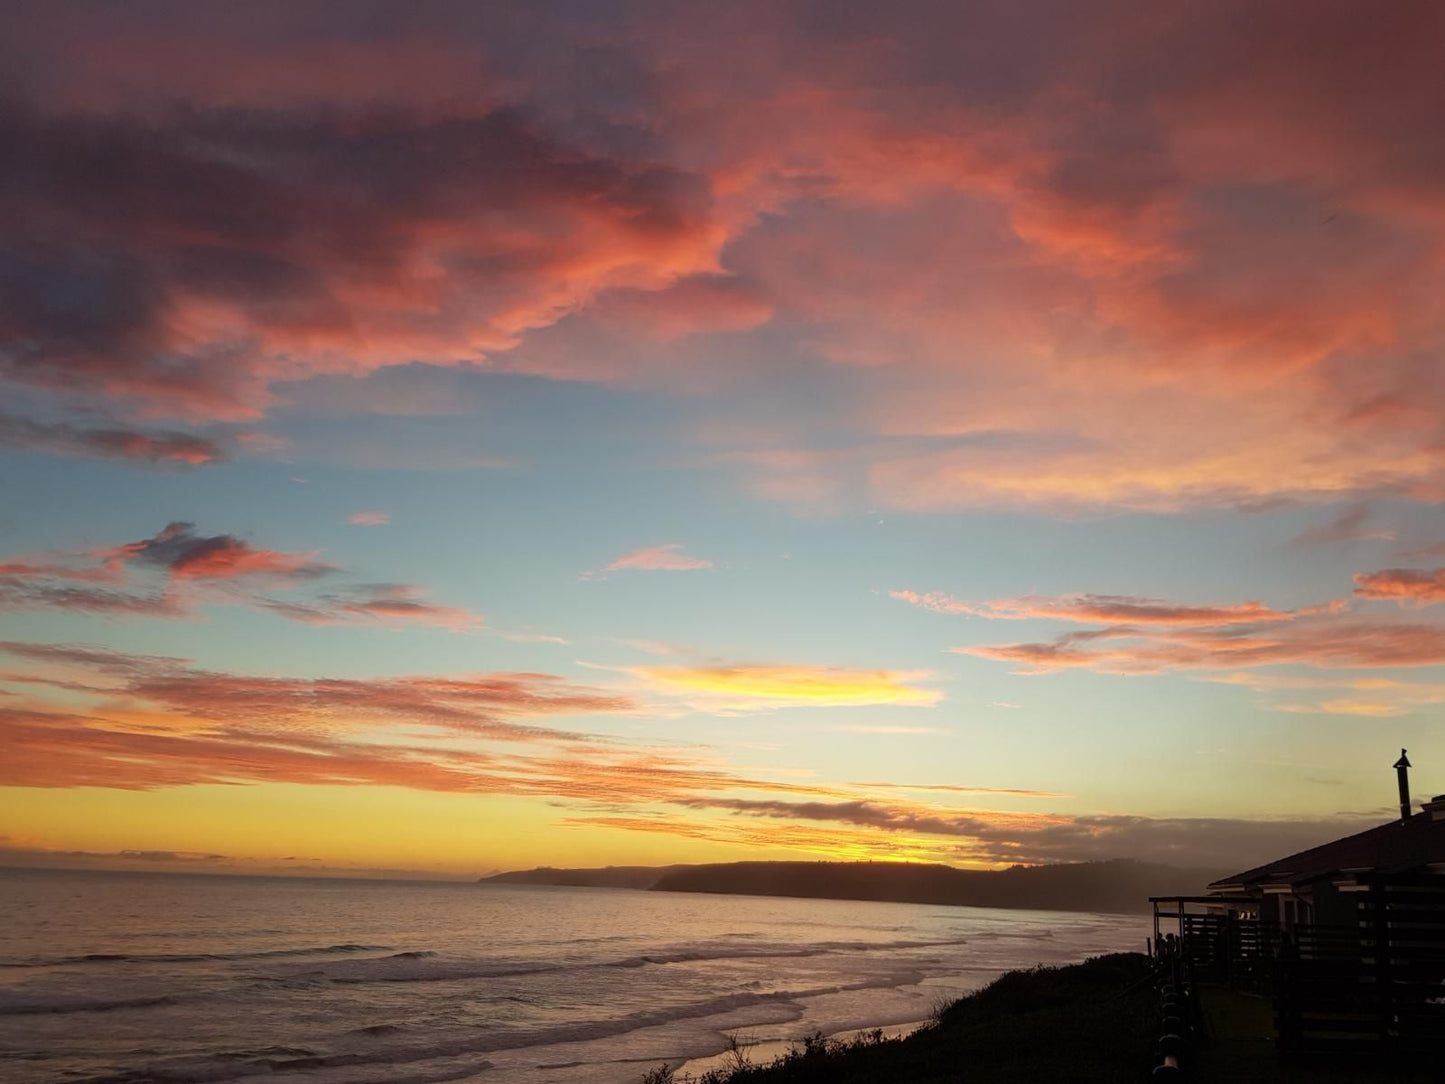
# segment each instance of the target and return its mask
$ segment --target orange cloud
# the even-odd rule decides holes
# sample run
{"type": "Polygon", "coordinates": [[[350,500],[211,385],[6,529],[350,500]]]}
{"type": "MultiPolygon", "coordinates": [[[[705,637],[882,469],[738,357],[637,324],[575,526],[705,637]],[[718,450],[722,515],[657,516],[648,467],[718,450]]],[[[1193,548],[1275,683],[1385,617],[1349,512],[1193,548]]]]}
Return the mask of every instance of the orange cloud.
{"type": "Polygon", "coordinates": [[[1193,606],[1172,604],[1162,600],[1128,596],[1079,594],[1051,597],[1035,596],[970,603],[940,592],[918,593],[906,590],[890,591],[890,597],[939,613],[962,614],[1002,620],[1045,619],[1084,623],[1120,623],[1138,625],[1184,626],[1221,626],[1293,620],[1294,614],[1277,611],[1253,601],[1224,606],[1193,606]]]}
{"type": "MultiPolygon", "coordinates": [[[[1215,847],[1284,849],[1297,832],[1338,835],[1336,824],[1184,820],[969,809],[859,795],[856,788],[759,779],[730,770],[699,748],[653,748],[544,724],[546,719],[632,710],[634,701],[545,674],[414,675],[370,680],[247,676],[199,670],[183,660],[60,645],[7,643],[0,652],[26,663],[28,691],[0,705],[0,785],[141,790],[206,783],[239,786],[262,782],[331,786],[389,786],[428,791],[546,797],[570,808],[565,824],[664,833],[779,850],[808,850],[836,856],[888,854],[993,864],[1114,857],[1207,859],[1215,847]]],[[[1052,792],[990,787],[900,786],[891,789],[1053,798],[1052,792]]]]}
{"type": "Polygon", "coordinates": [[[1396,568],[1355,575],[1355,596],[1375,600],[1394,600],[1403,605],[1428,606],[1445,600],[1445,568],[1414,570],[1396,568]]]}
{"type": "Polygon", "coordinates": [[[255,605],[301,623],[317,625],[341,625],[355,623],[422,624],[461,630],[480,627],[485,622],[481,616],[465,609],[427,601],[421,588],[408,584],[373,584],[359,586],[348,591],[323,593],[308,602],[295,602],[266,598],[257,599],[255,605]]]}
{"type": "Polygon", "coordinates": [[[367,526],[381,526],[390,524],[391,518],[389,513],[376,511],[365,511],[352,514],[348,518],[347,522],[354,525],[367,526]]]}
{"type": "Polygon", "coordinates": [[[1405,714],[1408,709],[1397,704],[1349,699],[1333,699],[1312,703],[1280,703],[1272,705],[1274,711],[1297,714],[1320,714],[1375,718],[1393,717],[1405,714]]]}
{"type": "Polygon", "coordinates": [[[1297,664],[1324,669],[1418,667],[1445,665],[1445,628],[1431,625],[1323,619],[1300,621],[1272,631],[1214,629],[1162,631],[1123,626],[1069,633],[1044,642],[954,647],[953,652],[1015,664],[1021,674],[1042,674],[1070,667],[1117,674],[1148,674],[1172,670],[1225,669],[1265,665],[1297,664]]]}
{"type": "Polygon", "coordinates": [[[1422,707],[1434,707],[1445,702],[1445,683],[1408,681],[1379,677],[1330,677],[1318,674],[1304,676],[1235,672],[1208,676],[1203,679],[1217,683],[1244,686],[1260,693],[1339,691],[1349,694],[1308,701],[1276,702],[1266,705],[1273,710],[1302,714],[1390,717],[1408,714],[1422,707]]]}
{"type": "Polygon", "coordinates": [[[0,711],[0,734],[8,753],[0,769],[0,785],[44,787],[95,786],[137,790],[205,783],[244,784],[263,781],[338,786],[384,785],[436,791],[481,792],[550,798],[603,807],[681,802],[705,795],[739,791],[814,796],[840,793],[828,788],[746,777],[719,765],[704,749],[658,749],[540,723],[554,717],[633,711],[637,704],[625,696],[577,685],[548,674],[415,675],[371,680],[250,676],[199,670],[182,660],[59,645],[7,643],[0,652],[25,661],[27,694],[9,699],[0,711]]]}

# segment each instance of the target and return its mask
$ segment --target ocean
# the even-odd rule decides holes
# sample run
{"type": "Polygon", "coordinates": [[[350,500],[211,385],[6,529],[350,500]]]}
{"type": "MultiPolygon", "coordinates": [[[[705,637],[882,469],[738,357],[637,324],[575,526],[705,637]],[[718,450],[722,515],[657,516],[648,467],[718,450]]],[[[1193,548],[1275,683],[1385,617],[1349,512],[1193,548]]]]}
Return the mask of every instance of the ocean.
{"type": "Polygon", "coordinates": [[[705,1058],[725,1048],[725,1033],[766,1044],[812,1034],[922,1021],[939,1002],[977,988],[1005,970],[1144,947],[1145,920],[1135,916],[554,887],[0,869],[0,1078],[12,1084],[89,1081],[209,1082],[247,1079],[314,1084],[404,1084],[472,1080],[487,1084],[633,1084],[661,1062],[705,1058]]]}

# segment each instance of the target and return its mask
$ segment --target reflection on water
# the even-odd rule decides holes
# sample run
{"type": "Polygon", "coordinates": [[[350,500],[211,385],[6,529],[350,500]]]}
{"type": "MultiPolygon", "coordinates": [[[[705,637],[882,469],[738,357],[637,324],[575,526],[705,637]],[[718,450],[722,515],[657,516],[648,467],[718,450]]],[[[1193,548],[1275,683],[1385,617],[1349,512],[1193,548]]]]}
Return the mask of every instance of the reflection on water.
{"type": "Polygon", "coordinates": [[[966,992],[1008,968],[1142,946],[1144,922],[1122,916],[575,888],[7,870],[0,877],[0,910],[10,918],[0,931],[0,1075],[8,1081],[119,1080],[221,1081],[259,1074],[317,1084],[481,1079],[496,1084],[635,1082],[648,1064],[716,1054],[724,1030],[767,1041],[924,1019],[940,996],[966,992]]]}

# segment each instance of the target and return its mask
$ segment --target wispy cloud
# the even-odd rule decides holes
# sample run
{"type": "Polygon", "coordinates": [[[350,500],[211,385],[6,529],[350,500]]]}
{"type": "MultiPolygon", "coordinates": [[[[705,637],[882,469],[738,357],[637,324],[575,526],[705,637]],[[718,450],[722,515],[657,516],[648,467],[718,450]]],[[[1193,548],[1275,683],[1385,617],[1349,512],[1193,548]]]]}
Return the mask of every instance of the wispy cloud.
{"type": "Polygon", "coordinates": [[[680,648],[657,641],[644,639],[619,639],[618,643],[649,655],[664,657],[676,656],[682,653],[680,648]]]}
{"type": "Polygon", "coordinates": [[[150,538],[94,550],[26,555],[0,562],[0,611],[55,609],[115,616],[162,618],[194,618],[202,605],[246,605],[299,622],[318,625],[414,623],[461,629],[479,627],[484,619],[470,611],[430,601],[421,587],[404,583],[351,584],[316,593],[315,584],[332,581],[345,570],[313,553],[297,553],[258,546],[233,534],[200,535],[190,523],[173,522],[150,538]],[[304,589],[314,592],[302,598],[277,599],[272,592],[304,589]]]}
{"type": "Polygon", "coordinates": [[[1409,551],[1400,553],[1399,556],[1406,558],[1412,558],[1445,557],[1445,541],[1437,543],[1409,551]]]}
{"type": "Polygon", "coordinates": [[[882,735],[940,735],[948,733],[945,729],[938,727],[887,723],[868,724],[864,723],[846,723],[826,728],[832,731],[843,733],[882,735]]]}
{"type": "Polygon", "coordinates": [[[1233,870],[1310,847],[1380,822],[1377,815],[1310,819],[1156,818],[1115,814],[1066,815],[1022,814],[998,816],[982,811],[931,811],[868,801],[702,800],[693,804],[699,812],[714,810],[729,815],[714,819],[661,816],[612,815],[572,818],[572,822],[584,827],[606,827],[761,848],[784,847],[829,855],[993,864],[1075,862],[1122,857],[1194,867],[1233,870]]]}
{"type": "Polygon", "coordinates": [[[177,431],[148,431],[136,428],[108,427],[87,427],[58,422],[46,422],[0,414],[0,448],[22,448],[61,454],[120,460],[152,467],[193,467],[216,462],[226,457],[220,444],[208,438],[177,431]]]}
{"type": "MultiPolygon", "coordinates": [[[[1283,612],[1258,602],[1205,606],[1180,605],[1157,599],[1085,594],[1000,600],[982,604],[964,603],[949,596],[901,591],[892,596],[929,609],[1009,620],[1036,618],[1095,625],[1035,641],[964,645],[949,649],[956,653],[1011,663],[1023,674],[1043,674],[1069,668],[1122,675],[1150,674],[1176,670],[1229,671],[1291,664],[1322,669],[1366,669],[1433,666],[1445,662],[1445,626],[1418,622],[1371,620],[1355,612],[1345,599],[1283,612]]],[[[1445,596],[1444,571],[1389,570],[1355,576],[1357,598],[1392,598],[1422,606],[1445,596]]]]}
{"type": "Polygon", "coordinates": [[[512,631],[500,631],[494,630],[495,634],[503,639],[511,642],[562,645],[568,645],[572,642],[566,638],[558,635],[526,630],[512,631]]]}
{"type": "Polygon", "coordinates": [[[391,516],[388,512],[374,511],[363,511],[349,515],[347,522],[353,525],[364,526],[384,526],[391,524],[391,516]]]}
{"type": "Polygon", "coordinates": [[[1358,502],[1345,507],[1329,522],[1303,531],[1290,540],[1289,545],[1301,548],[1332,544],[1368,541],[1394,541],[1394,532],[1379,528],[1367,528],[1366,523],[1371,513],[1368,503],[1358,502]]]}
{"type": "Polygon", "coordinates": [[[140,790],[205,783],[244,785],[262,782],[340,786],[392,786],[431,791],[546,797],[569,809],[565,824],[648,832],[834,855],[896,855],[983,863],[1057,861],[1126,856],[1239,865],[1258,848],[1264,857],[1335,836],[1359,822],[1159,819],[1118,815],[961,808],[907,798],[910,793],[1058,800],[1056,791],[1009,787],[874,782],[835,786],[729,769],[706,748],[639,745],[553,722],[634,710],[636,701],[615,692],[576,685],[552,674],[403,675],[369,679],[262,677],[200,669],[183,659],[121,654],[96,647],[0,643],[0,654],[23,660],[27,681],[0,708],[0,785],[39,787],[88,786],[140,790]]]}
{"type": "Polygon", "coordinates": [[[1333,699],[1309,703],[1282,702],[1271,705],[1272,710],[1292,714],[1316,714],[1376,718],[1387,718],[1406,714],[1408,709],[1397,704],[1349,699],[1333,699]]]}
{"type": "Polygon", "coordinates": [[[940,592],[919,593],[908,590],[890,591],[890,597],[934,612],[976,616],[994,620],[1044,619],[1082,623],[1124,623],[1137,625],[1186,626],[1217,626],[1291,620],[1295,615],[1277,611],[1255,601],[1222,606],[1179,605],[1156,599],[1133,596],[1078,594],[1058,596],[1030,596],[971,603],[940,592]]]}
{"type": "Polygon", "coordinates": [[[602,579],[609,573],[638,571],[687,572],[714,568],[712,560],[692,557],[685,554],[681,544],[669,543],[639,548],[619,556],[599,571],[584,572],[580,578],[585,580],[602,579]]]}
{"type": "Polygon", "coordinates": [[[1204,680],[1217,683],[1242,686],[1264,694],[1287,693],[1323,694],[1318,699],[1268,702],[1269,709],[1290,713],[1369,717],[1391,717],[1409,714],[1420,708],[1445,704],[1445,682],[1411,681],[1374,676],[1350,676],[1263,674],[1246,671],[1205,676],[1204,680]]]}
{"type": "Polygon", "coordinates": [[[302,603],[271,598],[257,598],[253,604],[292,620],[311,625],[338,625],[377,623],[387,625],[429,625],[460,630],[480,627],[485,622],[481,616],[465,609],[436,603],[427,599],[422,588],[409,584],[360,584],[342,591],[324,592],[302,603]]]}
{"type": "Polygon", "coordinates": [[[1040,674],[1076,667],[1122,675],[1158,673],[1171,670],[1230,669],[1250,666],[1296,664],[1324,669],[1422,667],[1445,664],[1445,628],[1434,625],[1323,619],[1314,619],[1285,626],[1277,631],[1211,629],[1158,631],[1140,627],[1119,626],[1069,633],[1041,642],[963,646],[950,649],[958,653],[1016,664],[1019,673],[1040,674]]]}
{"type": "Polygon", "coordinates": [[[1070,795],[1052,791],[988,786],[971,786],[955,784],[927,784],[880,782],[862,782],[851,785],[871,789],[896,790],[921,793],[929,792],[965,794],[1003,795],[1036,798],[1061,799],[1070,795]]]}

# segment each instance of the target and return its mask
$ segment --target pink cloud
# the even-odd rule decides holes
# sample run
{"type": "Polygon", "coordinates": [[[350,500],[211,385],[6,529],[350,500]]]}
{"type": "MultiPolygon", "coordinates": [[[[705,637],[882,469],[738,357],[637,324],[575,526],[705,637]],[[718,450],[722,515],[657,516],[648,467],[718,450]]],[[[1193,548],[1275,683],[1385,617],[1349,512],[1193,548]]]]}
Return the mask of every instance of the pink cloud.
{"type": "Polygon", "coordinates": [[[1225,670],[1243,667],[1294,664],[1324,669],[1341,668],[1403,668],[1445,665],[1445,627],[1419,624],[1369,622],[1356,619],[1314,618],[1271,629],[1187,629],[1165,630],[1124,625],[1063,634],[1047,641],[955,647],[954,652],[1015,664],[1019,673],[1040,674],[1077,667],[1105,673],[1133,675],[1179,670],[1225,670]]]}
{"type": "Polygon", "coordinates": [[[33,284],[7,304],[10,337],[24,338],[47,363],[9,371],[11,377],[42,388],[79,387],[132,402],[150,413],[210,419],[255,418],[272,404],[271,383],[332,374],[360,374],[415,359],[449,366],[510,350],[528,329],[552,323],[608,288],[660,289],[691,274],[715,271],[722,234],[710,220],[707,182],[665,163],[621,158],[570,145],[506,109],[438,116],[406,107],[327,119],[305,108],[270,108],[260,126],[218,107],[144,120],[116,112],[56,114],[17,103],[8,108],[0,137],[6,158],[28,163],[10,199],[25,215],[47,221],[48,244],[17,248],[18,281],[33,284]],[[75,281],[72,296],[96,300],[59,314],[37,290],[64,275],[75,281]],[[131,161],[103,191],[92,189],[96,170],[131,161]],[[86,261],[63,260],[61,250],[95,253],[86,261]],[[302,160],[290,155],[299,140],[309,148],[302,160]]]}
{"type": "Polygon", "coordinates": [[[670,543],[632,550],[618,557],[605,567],[604,572],[631,571],[689,571],[714,568],[712,560],[690,557],[682,552],[681,544],[670,543]]]}
{"type": "MultiPolygon", "coordinates": [[[[1304,2],[1180,4],[1166,20],[1122,4],[1084,13],[1055,4],[937,8],[926,20],[882,8],[825,22],[792,5],[750,5],[746,19],[690,6],[664,12],[621,5],[602,50],[590,22],[517,8],[428,10],[338,39],[317,14],[274,10],[243,24],[217,11],[182,20],[125,10],[78,25],[37,9],[11,21],[4,50],[16,87],[0,125],[0,154],[22,163],[0,211],[16,228],[0,337],[26,348],[5,362],[5,379],[159,416],[238,419],[265,413],[282,385],[420,360],[649,388],[706,386],[742,372],[777,390],[789,364],[830,366],[815,432],[766,393],[737,410],[767,438],[711,449],[753,493],[814,508],[1118,507],[1159,512],[1294,499],[1328,503],[1381,492],[1434,500],[1444,493],[1440,297],[1445,210],[1439,195],[1435,4],[1406,0],[1385,21],[1304,2]],[[555,337],[589,344],[606,332],[634,349],[558,350],[555,337]],[[700,336],[733,340],[716,354],[692,353],[700,336]],[[766,325],[767,350],[736,338],[766,325]]],[[[131,458],[187,461],[207,448],[139,444],[131,458]]]]}
{"type": "Polygon", "coordinates": [[[258,604],[268,610],[302,623],[320,625],[340,625],[353,623],[408,624],[430,625],[460,631],[479,627],[485,622],[481,616],[462,608],[438,604],[427,600],[422,589],[410,584],[370,584],[344,591],[323,593],[314,599],[301,603],[262,598],[258,604]]]}
{"type": "Polygon", "coordinates": [[[391,521],[390,513],[375,511],[365,511],[352,514],[348,518],[347,522],[354,525],[367,526],[380,526],[389,525],[391,521]]]}
{"type": "Polygon", "coordinates": [[[141,790],[202,784],[249,785],[391,786],[434,792],[499,794],[547,798],[569,809],[568,823],[580,828],[606,827],[797,850],[846,851],[993,862],[1073,861],[1090,858],[1212,854],[1221,847],[1237,858],[1241,845],[1278,853],[1288,838],[1340,835],[1338,823],[1262,822],[974,809],[909,799],[907,790],[1056,801],[1056,793],[1015,787],[868,784],[827,786],[752,777],[720,765],[714,752],[696,747],[646,747],[551,724],[571,717],[634,711],[638,705],[628,697],[539,673],[411,675],[357,679],[242,675],[198,669],[187,661],[65,645],[4,643],[0,654],[23,660],[30,679],[22,696],[8,697],[0,711],[0,785],[49,788],[83,786],[141,790]]]}
{"type": "Polygon", "coordinates": [[[1438,602],[1445,602],[1445,568],[1417,570],[1395,568],[1356,574],[1354,595],[1373,600],[1394,600],[1403,605],[1428,606],[1438,602]]]}
{"type": "Polygon", "coordinates": [[[256,546],[233,535],[201,536],[190,523],[173,522],[148,539],[76,554],[59,553],[35,555],[0,562],[0,611],[53,609],[132,617],[177,618],[194,617],[200,605],[248,605],[303,623],[319,625],[377,624],[386,625],[420,624],[462,630],[481,628],[484,618],[468,610],[431,601],[422,587],[406,583],[351,584],[300,598],[275,599],[268,591],[295,591],[340,574],[344,570],[313,553],[296,553],[256,546]]]}
{"type": "Polygon", "coordinates": [[[315,554],[298,554],[256,547],[232,535],[199,536],[190,523],[172,522],[154,537],[118,547],[114,552],[121,560],[163,568],[176,580],[238,580],[252,577],[273,580],[309,580],[335,572],[336,566],[319,561],[315,554]]]}
{"type": "Polygon", "coordinates": [[[940,613],[971,615],[993,620],[1045,619],[1084,623],[1115,623],[1137,625],[1186,626],[1221,626],[1264,623],[1293,620],[1294,614],[1274,610],[1258,602],[1251,601],[1225,606],[1196,606],[1173,604],[1163,600],[1130,596],[1078,594],[1051,597],[1035,596],[970,603],[940,592],[918,593],[907,589],[889,592],[891,598],[940,613]]]}

